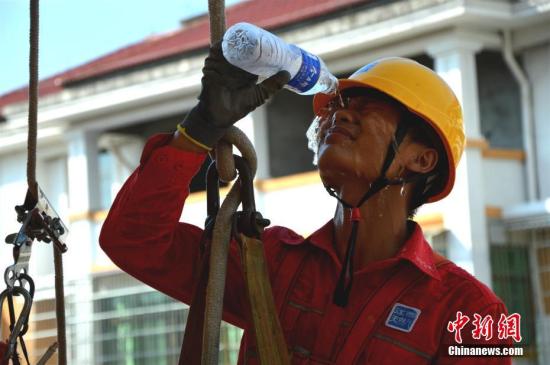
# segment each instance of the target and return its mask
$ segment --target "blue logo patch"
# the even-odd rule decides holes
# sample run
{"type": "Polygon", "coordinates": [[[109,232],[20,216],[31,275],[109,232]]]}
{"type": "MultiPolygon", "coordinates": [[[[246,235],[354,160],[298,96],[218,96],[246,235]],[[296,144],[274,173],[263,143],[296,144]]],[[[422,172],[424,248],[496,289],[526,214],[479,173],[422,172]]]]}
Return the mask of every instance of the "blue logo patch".
{"type": "Polygon", "coordinates": [[[396,303],[393,307],[385,323],[386,326],[403,332],[411,332],[412,329],[421,312],[419,309],[404,305],[405,304],[396,303]]]}

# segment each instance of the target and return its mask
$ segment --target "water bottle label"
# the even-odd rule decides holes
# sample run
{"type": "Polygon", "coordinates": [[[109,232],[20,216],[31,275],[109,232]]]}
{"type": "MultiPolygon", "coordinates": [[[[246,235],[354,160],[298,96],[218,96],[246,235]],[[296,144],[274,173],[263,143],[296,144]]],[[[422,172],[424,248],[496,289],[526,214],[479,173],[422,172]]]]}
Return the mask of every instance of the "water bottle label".
{"type": "Polygon", "coordinates": [[[312,88],[317,82],[320,76],[320,61],[318,57],[300,49],[302,56],[302,63],[299,70],[296,74],[287,84],[302,93],[305,92],[312,88]]]}

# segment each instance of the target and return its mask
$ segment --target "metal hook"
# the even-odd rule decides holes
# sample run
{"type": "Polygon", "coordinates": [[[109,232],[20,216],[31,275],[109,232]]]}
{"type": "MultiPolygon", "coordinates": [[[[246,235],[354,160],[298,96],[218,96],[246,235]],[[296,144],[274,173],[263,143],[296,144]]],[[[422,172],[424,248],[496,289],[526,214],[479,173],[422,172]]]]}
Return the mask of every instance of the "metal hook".
{"type": "MultiPolygon", "coordinates": [[[[22,274],[29,283],[30,285],[30,291],[27,291],[23,286],[15,286],[12,288],[5,289],[0,295],[0,309],[3,305],[5,299],[12,300],[14,295],[22,295],[24,302],[23,307],[19,316],[15,324],[11,330],[7,343],[8,348],[1,363],[8,361],[13,355],[15,351],[17,343],[17,338],[25,334],[28,328],[28,321],[32,305],[34,290],[34,284],[29,276],[25,274],[22,274]]],[[[13,305],[9,305],[11,319],[15,317],[15,313],[13,313],[13,305]]]]}
{"type": "Polygon", "coordinates": [[[238,238],[237,232],[243,233],[245,236],[259,238],[264,228],[270,224],[269,220],[264,218],[260,213],[256,211],[253,184],[253,177],[248,163],[242,157],[234,155],[235,165],[239,175],[239,180],[241,193],[242,207],[242,211],[235,213],[233,223],[233,234],[238,238]]]}
{"type": "MultiPolygon", "coordinates": [[[[250,167],[244,158],[237,155],[233,155],[236,169],[238,173],[238,180],[234,183],[240,185],[240,194],[242,205],[242,211],[236,212],[233,224],[233,232],[241,232],[251,237],[258,237],[263,229],[270,224],[269,220],[263,218],[261,214],[256,211],[254,193],[252,172],[250,167]]],[[[205,233],[210,236],[212,228],[220,206],[219,185],[220,181],[218,172],[216,168],[216,163],[212,162],[208,167],[206,176],[207,204],[207,217],[205,223],[205,233]]]]}
{"type": "Polygon", "coordinates": [[[7,267],[4,274],[4,280],[8,288],[13,288],[15,284],[21,277],[26,278],[24,277],[30,278],[27,274],[28,270],[28,266],[31,254],[32,248],[32,240],[27,237],[27,243],[19,247],[17,246],[13,247],[14,264],[7,267]]]}

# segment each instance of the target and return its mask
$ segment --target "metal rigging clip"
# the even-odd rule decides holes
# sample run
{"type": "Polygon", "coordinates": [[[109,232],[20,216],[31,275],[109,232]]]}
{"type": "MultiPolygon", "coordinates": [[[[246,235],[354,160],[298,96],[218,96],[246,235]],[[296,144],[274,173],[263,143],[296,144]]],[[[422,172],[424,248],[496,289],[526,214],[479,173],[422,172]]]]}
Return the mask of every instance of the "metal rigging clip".
{"type": "Polygon", "coordinates": [[[38,188],[38,199],[34,198],[30,191],[27,191],[24,203],[15,207],[17,220],[22,225],[17,233],[10,234],[6,237],[5,242],[13,245],[13,253],[14,263],[6,268],[4,275],[4,280],[7,288],[0,295],[0,309],[7,298],[10,321],[10,335],[8,341],[8,350],[1,361],[6,361],[11,358],[15,365],[19,364],[17,353],[17,338],[19,338],[22,349],[28,364],[29,362],[26,347],[23,338],[28,329],[29,316],[32,306],[35,288],[34,283],[27,271],[32,250],[32,244],[35,239],[48,243],[53,241],[56,246],[61,252],[65,252],[67,248],[63,241],[69,231],[53,208],[42,190],[38,188]],[[14,302],[15,296],[21,296],[23,300],[22,308],[17,319],[14,302]]]}
{"type": "MultiPolygon", "coordinates": [[[[245,159],[238,155],[234,155],[235,165],[239,177],[235,184],[240,184],[240,193],[242,204],[242,210],[235,213],[233,221],[233,234],[242,233],[250,237],[259,238],[263,229],[270,224],[269,220],[264,218],[260,213],[256,211],[255,204],[253,184],[253,179],[250,168],[245,159]]],[[[219,192],[220,182],[215,160],[208,167],[206,175],[207,209],[207,217],[205,221],[205,235],[210,240],[217,213],[220,207],[220,199],[219,192]]]]}
{"type": "Polygon", "coordinates": [[[238,240],[238,233],[242,233],[246,236],[259,239],[265,227],[269,226],[270,221],[262,216],[261,213],[256,211],[253,183],[253,178],[250,167],[244,158],[234,155],[236,169],[239,174],[239,178],[236,183],[240,183],[240,189],[242,205],[242,210],[235,213],[233,224],[233,233],[238,240]]]}
{"type": "Polygon", "coordinates": [[[15,207],[17,214],[17,221],[23,224],[18,233],[11,234],[6,237],[6,243],[10,243],[17,247],[21,247],[24,242],[29,238],[31,242],[35,239],[48,243],[53,242],[61,252],[67,252],[67,247],[64,241],[68,233],[68,229],[52,206],[42,190],[38,186],[38,199],[35,199],[31,192],[28,190],[23,204],[15,207]]]}
{"type": "Polygon", "coordinates": [[[19,365],[19,359],[17,353],[17,339],[19,339],[27,364],[30,364],[27,349],[23,337],[26,333],[28,329],[28,323],[34,295],[34,283],[31,277],[25,273],[20,273],[14,281],[19,282],[11,287],[8,286],[0,295],[0,308],[2,308],[5,301],[7,298],[10,322],[10,334],[7,343],[7,350],[1,360],[0,358],[0,363],[6,363],[11,358],[14,365],[19,365]],[[17,319],[14,303],[14,296],[21,296],[23,300],[22,308],[17,319]],[[28,291],[25,286],[29,287],[28,291]]]}

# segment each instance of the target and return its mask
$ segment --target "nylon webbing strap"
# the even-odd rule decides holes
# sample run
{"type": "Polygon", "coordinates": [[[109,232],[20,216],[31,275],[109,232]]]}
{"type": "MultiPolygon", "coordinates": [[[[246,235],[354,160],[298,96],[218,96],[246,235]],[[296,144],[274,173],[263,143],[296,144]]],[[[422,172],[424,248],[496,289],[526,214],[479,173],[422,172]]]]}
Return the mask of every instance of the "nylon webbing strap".
{"type": "Polygon", "coordinates": [[[206,295],[206,291],[208,279],[210,252],[210,246],[208,243],[200,260],[197,280],[185,327],[184,335],[178,365],[197,365],[201,363],[204,320],[206,295]]]}
{"type": "Polygon", "coordinates": [[[391,278],[379,290],[379,294],[373,297],[363,308],[359,317],[353,325],[347,336],[343,346],[339,352],[335,364],[342,364],[351,365],[355,363],[361,351],[368,343],[372,337],[373,331],[386,317],[387,313],[396,301],[401,297],[404,292],[422,278],[423,273],[411,264],[406,263],[401,269],[397,270],[391,278]]]}
{"type": "Polygon", "coordinates": [[[260,240],[239,234],[239,238],[241,250],[241,257],[243,265],[243,271],[251,312],[252,321],[257,348],[261,365],[286,365],[290,364],[289,352],[282,331],[273,297],[273,293],[270,282],[265,259],[263,244],[260,240]]]}

